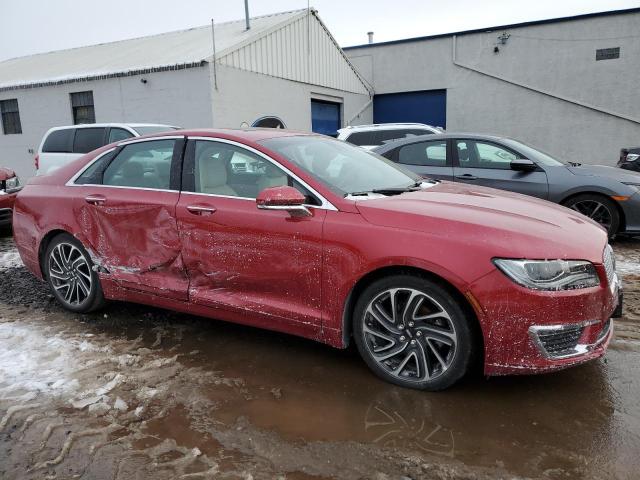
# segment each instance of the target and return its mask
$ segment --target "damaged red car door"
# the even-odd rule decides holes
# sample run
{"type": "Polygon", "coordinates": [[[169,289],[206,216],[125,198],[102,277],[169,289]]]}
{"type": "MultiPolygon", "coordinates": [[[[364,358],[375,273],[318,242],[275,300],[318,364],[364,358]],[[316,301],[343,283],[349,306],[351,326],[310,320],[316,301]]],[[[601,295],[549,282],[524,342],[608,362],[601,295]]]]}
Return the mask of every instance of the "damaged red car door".
{"type": "Polygon", "coordinates": [[[91,254],[103,275],[115,281],[123,287],[181,300],[187,300],[188,279],[181,259],[181,247],[175,215],[176,207],[179,197],[179,183],[172,182],[172,165],[180,163],[184,139],[170,138],[161,140],[134,141],[99,159],[76,181],[82,191],[76,198],[76,208],[82,231],[91,254]]]}
{"type": "Polygon", "coordinates": [[[265,188],[288,185],[297,188],[312,203],[317,201],[309,191],[277,165],[259,154],[231,141],[190,140],[186,149],[183,172],[183,190],[176,212],[183,245],[183,258],[190,278],[189,299],[194,303],[235,313],[234,321],[254,324],[266,328],[277,328],[286,325],[312,336],[320,331],[321,315],[322,224],[327,210],[311,207],[309,216],[293,217],[285,211],[258,210],[255,199],[265,188]]]}

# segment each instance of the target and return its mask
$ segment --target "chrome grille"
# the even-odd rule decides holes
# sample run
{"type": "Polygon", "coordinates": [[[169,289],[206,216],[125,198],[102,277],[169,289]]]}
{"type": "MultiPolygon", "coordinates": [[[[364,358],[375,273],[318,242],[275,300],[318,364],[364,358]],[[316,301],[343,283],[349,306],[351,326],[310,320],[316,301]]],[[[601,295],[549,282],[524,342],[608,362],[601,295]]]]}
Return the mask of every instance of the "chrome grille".
{"type": "Polygon", "coordinates": [[[608,283],[611,284],[614,280],[616,270],[615,259],[612,247],[608,244],[604,252],[603,262],[605,269],[607,277],[608,283]]]}

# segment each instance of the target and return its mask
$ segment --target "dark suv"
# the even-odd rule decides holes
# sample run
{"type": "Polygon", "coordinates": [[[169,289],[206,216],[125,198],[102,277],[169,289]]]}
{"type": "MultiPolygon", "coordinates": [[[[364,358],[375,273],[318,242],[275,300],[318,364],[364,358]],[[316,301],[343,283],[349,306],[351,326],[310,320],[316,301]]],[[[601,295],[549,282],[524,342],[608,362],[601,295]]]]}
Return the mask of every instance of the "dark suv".
{"type": "Polygon", "coordinates": [[[636,171],[640,171],[640,147],[633,147],[629,148],[622,148],[620,152],[620,157],[617,166],[623,169],[631,170],[636,171]]]}

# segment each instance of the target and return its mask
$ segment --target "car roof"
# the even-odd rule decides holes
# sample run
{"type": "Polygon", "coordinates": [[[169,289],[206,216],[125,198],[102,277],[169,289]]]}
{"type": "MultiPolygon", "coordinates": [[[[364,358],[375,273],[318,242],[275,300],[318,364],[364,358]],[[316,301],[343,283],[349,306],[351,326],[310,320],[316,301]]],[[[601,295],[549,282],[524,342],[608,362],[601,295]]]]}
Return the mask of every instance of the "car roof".
{"type": "Polygon", "coordinates": [[[437,129],[438,127],[426,124],[420,123],[384,123],[382,124],[371,124],[363,125],[347,126],[337,131],[341,133],[344,132],[354,132],[364,130],[377,130],[394,129],[398,129],[410,127],[412,128],[433,129],[437,129]]]}
{"type": "Polygon", "coordinates": [[[177,128],[174,126],[165,124],[151,123],[86,123],[88,124],[67,125],[54,127],[50,129],[51,131],[56,130],[86,128],[94,128],[117,127],[127,127],[131,128],[140,127],[162,127],[177,128]]]}
{"type": "Polygon", "coordinates": [[[457,132],[446,132],[436,136],[432,135],[425,135],[413,136],[401,139],[390,141],[374,149],[378,153],[387,151],[398,146],[426,141],[434,141],[453,138],[476,140],[498,141],[503,141],[507,139],[507,137],[484,134],[457,132]]]}
{"type": "Polygon", "coordinates": [[[232,137],[246,141],[255,142],[271,138],[275,138],[297,136],[322,136],[311,132],[284,129],[252,127],[246,128],[223,128],[217,129],[209,128],[176,130],[149,135],[144,136],[144,138],[167,136],[211,137],[232,137]]]}

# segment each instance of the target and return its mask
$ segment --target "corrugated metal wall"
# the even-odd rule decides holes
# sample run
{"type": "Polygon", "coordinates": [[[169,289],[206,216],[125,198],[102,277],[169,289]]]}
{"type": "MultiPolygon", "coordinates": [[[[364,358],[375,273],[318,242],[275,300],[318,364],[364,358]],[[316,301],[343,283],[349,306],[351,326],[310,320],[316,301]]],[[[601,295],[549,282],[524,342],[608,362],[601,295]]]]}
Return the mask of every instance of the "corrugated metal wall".
{"type": "Polygon", "coordinates": [[[313,12],[309,16],[305,15],[251,43],[220,58],[219,63],[240,69],[301,82],[357,93],[368,94],[367,89],[329,33],[313,12]]]}

